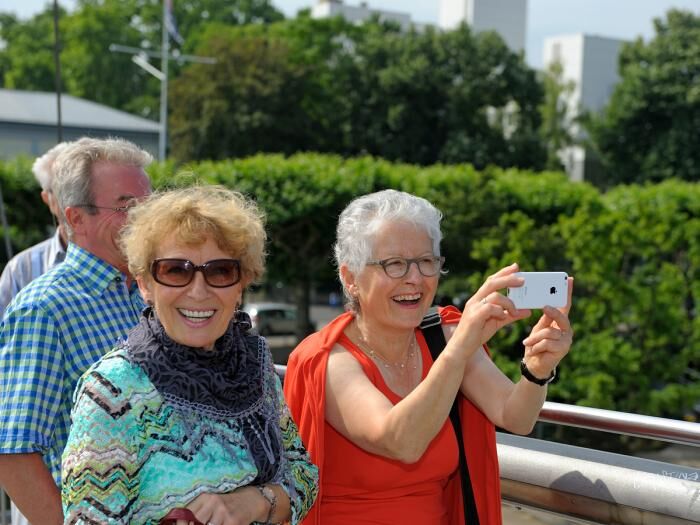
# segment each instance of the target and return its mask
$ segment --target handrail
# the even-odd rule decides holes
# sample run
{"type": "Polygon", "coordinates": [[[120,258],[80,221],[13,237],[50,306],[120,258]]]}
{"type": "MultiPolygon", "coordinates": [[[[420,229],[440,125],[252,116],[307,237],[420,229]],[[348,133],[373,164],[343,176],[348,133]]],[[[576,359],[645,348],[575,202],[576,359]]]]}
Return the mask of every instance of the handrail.
{"type": "Polygon", "coordinates": [[[501,482],[501,492],[504,503],[517,507],[521,506],[558,515],[584,523],[638,525],[650,524],[661,525],[698,523],[700,519],[700,471],[696,468],[688,467],[519,436],[510,435],[498,432],[497,437],[501,482]]]}
{"type": "Polygon", "coordinates": [[[687,445],[700,446],[700,424],[684,421],[615,411],[550,402],[545,402],[539,416],[539,421],[613,433],[658,440],[687,445]]]}

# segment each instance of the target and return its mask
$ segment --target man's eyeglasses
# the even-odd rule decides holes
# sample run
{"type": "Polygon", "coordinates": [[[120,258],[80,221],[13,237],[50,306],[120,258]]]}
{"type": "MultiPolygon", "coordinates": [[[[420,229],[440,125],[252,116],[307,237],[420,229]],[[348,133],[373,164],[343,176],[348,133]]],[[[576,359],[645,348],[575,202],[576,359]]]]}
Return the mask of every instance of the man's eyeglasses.
{"type": "Polygon", "coordinates": [[[196,265],[191,261],[184,259],[164,258],[154,260],[151,265],[151,274],[156,282],[165,286],[174,287],[184,287],[191,283],[197,271],[201,271],[205,281],[208,285],[217,288],[223,288],[233,286],[241,280],[240,261],[233,259],[218,259],[209,261],[201,265],[196,265]]]}
{"type": "Polygon", "coordinates": [[[444,262],[445,258],[436,256],[426,256],[412,259],[396,257],[375,261],[368,261],[366,265],[377,265],[382,267],[387,276],[398,279],[404,277],[409,271],[411,264],[416,264],[420,273],[426,277],[431,277],[437,275],[440,271],[444,262]]]}
{"type": "Polygon", "coordinates": [[[92,204],[80,204],[74,206],[76,207],[80,207],[84,208],[109,210],[115,213],[128,213],[129,210],[134,207],[136,203],[130,203],[124,206],[116,207],[99,206],[92,204]]]}

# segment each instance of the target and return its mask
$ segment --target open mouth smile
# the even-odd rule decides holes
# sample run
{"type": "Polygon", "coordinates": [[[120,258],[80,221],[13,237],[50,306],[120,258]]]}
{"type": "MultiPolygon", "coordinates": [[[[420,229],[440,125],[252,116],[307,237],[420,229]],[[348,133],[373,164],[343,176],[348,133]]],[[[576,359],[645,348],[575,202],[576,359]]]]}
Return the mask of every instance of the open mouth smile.
{"type": "Polygon", "coordinates": [[[195,323],[199,323],[204,322],[211,318],[215,314],[215,310],[192,310],[179,308],[178,311],[181,315],[190,321],[195,323]]]}

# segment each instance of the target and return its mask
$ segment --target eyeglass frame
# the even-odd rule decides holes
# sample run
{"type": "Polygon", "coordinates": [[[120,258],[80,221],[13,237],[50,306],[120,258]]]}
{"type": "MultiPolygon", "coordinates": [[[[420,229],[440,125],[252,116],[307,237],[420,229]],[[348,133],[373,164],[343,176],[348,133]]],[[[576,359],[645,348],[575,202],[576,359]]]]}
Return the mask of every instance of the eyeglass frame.
{"type": "Polygon", "coordinates": [[[380,260],[371,260],[366,262],[366,265],[371,266],[381,266],[384,272],[389,278],[396,279],[400,279],[406,276],[410,272],[411,265],[415,263],[420,274],[424,277],[433,277],[440,274],[445,261],[445,256],[432,256],[429,258],[436,262],[440,262],[439,266],[436,272],[431,275],[427,275],[421,270],[420,261],[429,257],[424,257],[412,258],[396,257],[392,257],[380,260]],[[406,264],[406,270],[401,276],[395,276],[389,275],[385,266],[391,261],[395,261],[397,260],[404,261],[406,264]]]}
{"type": "Polygon", "coordinates": [[[182,288],[191,284],[194,279],[196,272],[200,271],[206,284],[214,288],[227,288],[235,285],[241,282],[242,276],[240,259],[224,258],[214,259],[206,262],[201,265],[196,265],[190,259],[176,258],[159,258],[153,260],[150,265],[150,273],[156,283],[167,287],[182,288]],[[163,261],[183,261],[190,264],[193,269],[190,279],[186,283],[179,285],[175,285],[162,282],[157,278],[156,265],[163,261]],[[236,280],[232,284],[220,285],[212,284],[208,279],[205,271],[208,265],[219,261],[229,261],[234,262],[238,275],[236,280]]]}
{"type": "Polygon", "coordinates": [[[92,204],[79,204],[73,206],[75,207],[85,208],[100,209],[109,210],[115,213],[129,213],[127,212],[137,204],[133,203],[119,207],[114,207],[100,206],[92,204]]]}

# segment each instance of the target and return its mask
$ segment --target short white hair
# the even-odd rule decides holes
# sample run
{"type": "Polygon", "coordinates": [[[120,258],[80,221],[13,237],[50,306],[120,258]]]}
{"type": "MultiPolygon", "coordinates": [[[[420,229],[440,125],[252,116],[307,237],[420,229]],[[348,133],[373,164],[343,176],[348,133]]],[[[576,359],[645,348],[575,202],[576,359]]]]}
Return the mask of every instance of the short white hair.
{"type": "Polygon", "coordinates": [[[61,142],[47,151],[35,160],[32,166],[32,171],[38,183],[44,191],[50,191],[54,172],[54,166],[56,158],[72,143],[70,142],[61,142]]]}
{"type": "MultiPolygon", "coordinates": [[[[154,159],[151,155],[132,142],[119,138],[109,138],[103,139],[84,137],[72,143],[57,157],[54,168],[54,176],[51,183],[51,189],[56,198],[60,213],[59,220],[63,222],[70,239],[73,233],[65,216],[65,211],[67,207],[84,205],[93,203],[95,197],[92,190],[92,172],[94,164],[104,162],[127,166],[133,166],[143,169],[154,159]]],[[[95,214],[98,210],[87,210],[95,214]]]]}
{"type": "MultiPolygon", "coordinates": [[[[369,194],[355,199],[344,209],[339,218],[336,234],[336,243],[334,247],[335,260],[339,271],[343,264],[354,274],[358,275],[373,256],[374,238],[380,228],[390,222],[406,222],[424,230],[432,241],[434,255],[439,256],[442,233],[440,227],[442,213],[427,200],[405,192],[390,189],[369,194]]],[[[340,277],[346,298],[352,302],[353,298],[345,288],[345,284],[340,277]]]]}

